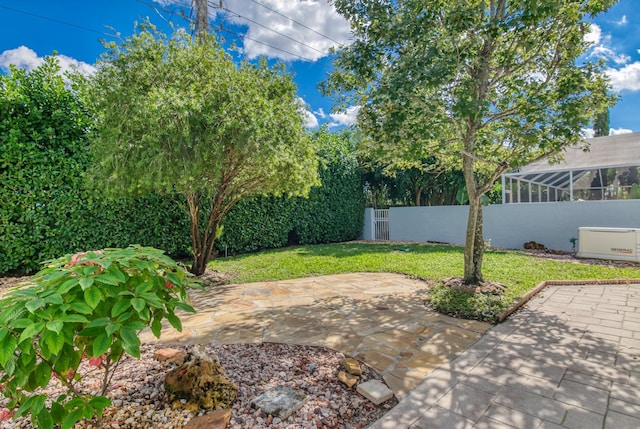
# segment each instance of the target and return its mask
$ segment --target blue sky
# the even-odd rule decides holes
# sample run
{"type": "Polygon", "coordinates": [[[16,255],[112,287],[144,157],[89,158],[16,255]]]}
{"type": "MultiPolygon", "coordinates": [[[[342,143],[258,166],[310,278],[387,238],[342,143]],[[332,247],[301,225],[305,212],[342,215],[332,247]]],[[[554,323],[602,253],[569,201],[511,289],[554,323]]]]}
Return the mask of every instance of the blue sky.
{"type": "MultiPolygon", "coordinates": [[[[332,101],[319,94],[317,85],[331,69],[330,48],[349,41],[349,27],[326,0],[210,0],[211,29],[237,46],[236,55],[252,58],[262,55],[285,62],[290,70],[295,73],[301,100],[309,107],[308,126],[327,123],[333,126],[347,125],[353,122],[357,109],[353,108],[344,113],[331,114],[332,101]]],[[[107,1],[71,0],[0,0],[0,71],[7,71],[9,62],[25,68],[33,68],[47,55],[57,50],[61,64],[65,67],[73,64],[89,72],[102,50],[100,39],[115,40],[113,30],[118,31],[123,38],[130,35],[136,22],[149,17],[156,25],[168,27],[168,22],[187,29],[192,18],[191,0],[115,0],[107,1]]],[[[591,58],[604,58],[607,62],[614,92],[620,96],[620,101],[611,111],[611,133],[640,132],[640,114],[636,111],[640,105],[640,9],[636,0],[621,0],[609,12],[596,18],[589,39],[593,44],[587,56],[591,58]]]]}

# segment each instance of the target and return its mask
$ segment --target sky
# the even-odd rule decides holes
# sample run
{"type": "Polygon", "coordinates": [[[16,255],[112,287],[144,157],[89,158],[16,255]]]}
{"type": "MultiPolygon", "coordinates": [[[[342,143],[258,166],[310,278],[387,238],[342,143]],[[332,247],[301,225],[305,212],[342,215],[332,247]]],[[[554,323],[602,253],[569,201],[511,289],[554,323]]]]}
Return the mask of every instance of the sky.
{"type": "MultiPolygon", "coordinates": [[[[321,124],[336,127],[354,124],[358,108],[352,107],[341,113],[331,113],[333,101],[319,93],[318,83],[326,78],[331,69],[330,49],[350,41],[349,25],[327,0],[209,0],[210,28],[225,40],[225,45],[236,58],[254,59],[262,55],[274,61],[282,61],[295,76],[301,103],[308,107],[307,126],[313,128],[321,124]]],[[[0,0],[0,72],[7,73],[10,63],[22,68],[32,69],[42,62],[42,58],[55,52],[63,69],[74,66],[86,73],[91,73],[98,58],[104,50],[99,40],[114,41],[129,36],[133,31],[135,23],[149,19],[168,33],[171,25],[191,30],[195,15],[191,8],[192,0],[8,0],[0,0]]],[[[636,0],[621,0],[606,13],[594,18],[588,40],[593,44],[583,60],[604,59],[608,66],[612,89],[620,98],[610,112],[611,134],[640,132],[640,114],[636,111],[640,106],[640,9],[636,0]]],[[[592,130],[585,130],[585,135],[590,136],[592,130]]]]}

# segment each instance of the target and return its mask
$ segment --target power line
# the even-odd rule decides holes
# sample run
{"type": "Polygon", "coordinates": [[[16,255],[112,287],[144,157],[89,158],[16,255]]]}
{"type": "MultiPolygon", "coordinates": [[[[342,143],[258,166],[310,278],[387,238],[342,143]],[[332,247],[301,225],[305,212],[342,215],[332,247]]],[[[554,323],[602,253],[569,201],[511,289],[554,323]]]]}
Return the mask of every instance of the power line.
{"type": "MultiPolygon", "coordinates": [[[[139,3],[148,6],[154,10],[161,18],[167,22],[172,22],[171,21],[173,17],[176,13],[176,9],[171,9],[164,7],[142,0],[135,0],[139,3]],[[158,12],[160,11],[172,14],[171,17],[168,21],[158,12]]],[[[180,12],[179,15],[182,19],[191,24],[194,23],[190,16],[188,18],[184,12],[185,8],[191,8],[191,6],[179,3],[175,3],[183,8],[179,9],[180,12]]]]}
{"type": "Polygon", "coordinates": [[[291,52],[274,46],[256,39],[254,39],[248,36],[240,34],[230,30],[228,30],[220,26],[220,30],[227,33],[261,44],[268,47],[285,53],[294,56],[303,60],[313,62],[313,60],[291,52]]]}
{"type": "Polygon", "coordinates": [[[35,17],[41,19],[72,27],[85,31],[91,32],[99,34],[110,37],[118,38],[120,36],[112,33],[108,33],[97,30],[72,23],[55,18],[50,17],[23,10],[10,7],[2,5],[0,5],[0,9],[3,9],[18,13],[35,17]]]}
{"type": "Polygon", "coordinates": [[[246,20],[267,30],[277,34],[290,40],[294,42],[304,46],[317,52],[323,55],[323,56],[328,55],[329,52],[322,51],[314,47],[294,38],[267,26],[260,23],[252,19],[242,15],[223,6],[216,6],[210,3],[209,3],[212,7],[223,10],[245,20],[246,20]]]}
{"type": "Polygon", "coordinates": [[[266,9],[293,22],[298,25],[303,27],[339,45],[342,44],[331,37],[319,32],[312,28],[272,8],[266,5],[255,0],[250,0],[254,3],[261,6],[266,9]]]}

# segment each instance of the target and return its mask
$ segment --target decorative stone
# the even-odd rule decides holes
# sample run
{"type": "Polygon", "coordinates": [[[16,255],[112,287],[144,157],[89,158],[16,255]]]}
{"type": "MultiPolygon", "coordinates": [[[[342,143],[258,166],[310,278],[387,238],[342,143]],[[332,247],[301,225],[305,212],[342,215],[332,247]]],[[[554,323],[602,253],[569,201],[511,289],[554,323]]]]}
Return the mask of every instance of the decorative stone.
{"type": "Polygon", "coordinates": [[[534,241],[530,241],[523,244],[524,249],[533,250],[546,250],[546,246],[544,244],[538,243],[534,241]]]}
{"type": "Polygon", "coordinates": [[[344,371],[340,371],[337,376],[338,380],[345,384],[348,388],[349,388],[353,387],[358,381],[360,379],[356,376],[348,373],[344,371]]]}
{"type": "Polygon", "coordinates": [[[392,398],[393,397],[393,393],[387,386],[380,382],[376,380],[369,380],[369,381],[362,383],[357,386],[357,392],[359,393],[371,401],[376,405],[378,405],[392,398]]]}
{"type": "Polygon", "coordinates": [[[230,410],[219,409],[209,413],[192,418],[184,427],[184,429],[225,429],[228,425],[232,414],[230,410]]]}
{"type": "Polygon", "coordinates": [[[182,350],[175,349],[171,348],[163,348],[155,351],[154,355],[154,359],[162,363],[181,365],[183,364],[186,356],[186,353],[182,350]]]}
{"type": "Polygon", "coordinates": [[[360,376],[362,373],[361,368],[359,363],[356,359],[344,357],[342,361],[343,366],[348,373],[356,376],[360,376]]]}
{"type": "Polygon", "coordinates": [[[174,408],[183,408],[196,413],[201,409],[209,410],[217,407],[225,409],[230,409],[238,394],[238,387],[226,374],[220,365],[217,356],[207,354],[201,346],[192,346],[188,351],[185,362],[167,373],[164,384],[165,389],[174,408]]]}
{"type": "Polygon", "coordinates": [[[252,408],[260,409],[265,413],[274,417],[277,417],[284,421],[302,407],[306,399],[306,395],[291,388],[284,386],[278,386],[263,393],[251,401],[252,408]]]}

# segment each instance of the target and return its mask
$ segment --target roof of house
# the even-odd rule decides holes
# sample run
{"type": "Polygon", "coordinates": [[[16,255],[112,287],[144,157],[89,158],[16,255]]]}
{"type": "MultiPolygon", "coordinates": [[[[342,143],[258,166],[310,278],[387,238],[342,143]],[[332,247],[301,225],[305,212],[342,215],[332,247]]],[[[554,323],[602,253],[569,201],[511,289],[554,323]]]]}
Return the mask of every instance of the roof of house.
{"type": "Polygon", "coordinates": [[[640,133],[632,133],[611,136],[591,138],[575,146],[570,147],[565,150],[563,162],[551,164],[546,160],[537,161],[520,168],[516,173],[531,173],[554,172],[573,170],[591,170],[599,168],[607,168],[631,166],[640,166],[640,133]],[[589,149],[588,151],[582,150],[586,145],[589,149]]]}

